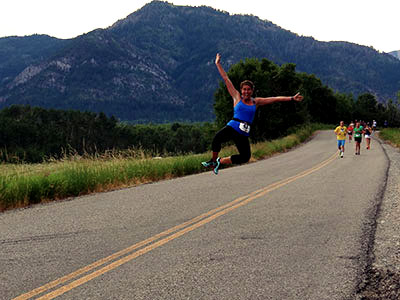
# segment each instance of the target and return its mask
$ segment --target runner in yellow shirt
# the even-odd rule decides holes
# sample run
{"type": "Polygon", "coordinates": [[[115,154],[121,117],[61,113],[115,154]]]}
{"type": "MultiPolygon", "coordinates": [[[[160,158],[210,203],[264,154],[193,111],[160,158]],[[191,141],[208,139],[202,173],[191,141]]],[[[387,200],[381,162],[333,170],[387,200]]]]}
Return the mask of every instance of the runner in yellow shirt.
{"type": "Polygon", "coordinates": [[[344,147],[346,139],[347,129],[346,125],[345,127],[343,121],[340,121],[340,124],[334,131],[337,137],[337,142],[338,148],[340,152],[340,157],[343,158],[344,152],[344,147]]]}

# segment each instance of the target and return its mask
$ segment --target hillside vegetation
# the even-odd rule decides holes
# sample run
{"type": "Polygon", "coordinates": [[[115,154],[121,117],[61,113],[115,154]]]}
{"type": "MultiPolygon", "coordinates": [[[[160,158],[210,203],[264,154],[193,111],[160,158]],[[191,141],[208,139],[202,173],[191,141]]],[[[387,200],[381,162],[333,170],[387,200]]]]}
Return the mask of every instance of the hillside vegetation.
{"type": "MultiPolygon", "coordinates": [[[[334,91],[352,95],[356,98],[361,94],[370,93],[381,103],[396,99],[396,94],[400,89],[400,61],[389,54],[380,53],[372,48],[344,42],[320,42],[310,37],[304,37],[288,31],[266,20],[261,20],[255,16],[233,15],[207,7],[195,7],[177,6],[162,1],[153,1],[107,29],[99,29],[70,40],[59,40],[44,36],[17,37],[0,39],[0,109],[15,104],[27,104],[44,108],[71,109],[95,112],[103,112],[108,116],[114,115],[117,119],[140,123],[211,121],[215,118],[213,111],[214,94],[220,79],[213,63],[217,51],[223,55],[225,69],[247,58],[267,59],[280,66],[289,63],[295,64],[298,71],[313,74],[334,91]]],[[[269,96],[276,96],[277,91],[271,90],[269,96]]]]}
{"type": "MultiPolygon", "coordinates": [[[[215,94],[214,108],[217,122],[191,124],[175,122],[167,124],[137,124],[121,123],[114,117],[108,117],[104,113],[82,112],[74,110],[58,110],[27,106],[14,105],[0,110],[0,161],[9,162],[38,162],[61,158],[71,155],[96,155],[111,151],[130,150],[150,153],[154,156],[167,156],[191,153],[202,153],[210,149],[211,141],[216,131],[221,128],[232,118],[233,112],[232,99],[222,82],[215,94]]],[[[400,108],[397,102],[390,101],[385,105],[378,103],[373,94],[362,94],[356,99],[349,95],[335,93],[315,76],[296,72],[294,64],[277,65],[268,60],[248,59],[232,66],[228,74],[234,84],[238,86],[242,78],[249,78],[256,84],[255,94],[262,95],[276,94],[281,95],[293,95],[298,92],[305,96],[302,102],[277,103],[258,108],[252,128],[251,141],[256,142],[279,138],[287,134],[290,128],[314,122],[329,124],[337,124],[341,119],[347,123],[355,119],[370,122],[375,119],[381,126],[386,119],[391,127],[400,127],[400,108]]]]}

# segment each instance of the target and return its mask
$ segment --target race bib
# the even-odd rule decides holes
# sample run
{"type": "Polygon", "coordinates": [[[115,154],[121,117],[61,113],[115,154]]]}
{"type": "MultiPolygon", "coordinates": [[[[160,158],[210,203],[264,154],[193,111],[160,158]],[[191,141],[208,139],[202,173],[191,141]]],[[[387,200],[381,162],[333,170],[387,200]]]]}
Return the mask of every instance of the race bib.
{"type": "Polygon", "coordinates": [[[245,122],[240,122],[239,129],[244,132],[247,133],[251,132],[250,131],[250,125],[245,122]]]}

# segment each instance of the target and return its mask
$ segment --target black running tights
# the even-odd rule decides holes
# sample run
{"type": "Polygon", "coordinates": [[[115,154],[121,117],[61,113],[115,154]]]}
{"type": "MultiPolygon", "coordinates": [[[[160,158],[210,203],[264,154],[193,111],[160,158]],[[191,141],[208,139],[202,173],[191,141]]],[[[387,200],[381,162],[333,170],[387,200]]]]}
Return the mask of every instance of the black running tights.
{"type": "Polygon", "coordinates": [[[248,162],[251,156],[250,146],[248,137],[241,134],[236,131],[236,130],[229,126],[226,126],[219,131],[218,131],[214,138],[212,142],[212,152],[220,152],[223,143],[230,141],[234,141],[235,144],[240,154],[232,155],[231,160],[233,164],[240,164],[248,162]]]}

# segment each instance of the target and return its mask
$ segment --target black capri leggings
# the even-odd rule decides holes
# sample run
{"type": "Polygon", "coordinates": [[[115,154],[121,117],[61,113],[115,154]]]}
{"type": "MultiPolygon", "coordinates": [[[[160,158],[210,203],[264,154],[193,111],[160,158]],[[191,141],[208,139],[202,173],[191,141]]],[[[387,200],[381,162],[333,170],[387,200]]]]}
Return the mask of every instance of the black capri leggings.
{"type": "Polygon", "coordinates": [[[222,143],[224,143],[233,140],[239,152],[239,154],[231,156],[231,160],[233,164],[240,164],[248,162],[251,156],[250,144],[248,137],[240,134],[236,130],[229,126],[226,126],[219,131],[218,131],[214,138],[212,142],[212,152],[220,152],[222,143]]]}

